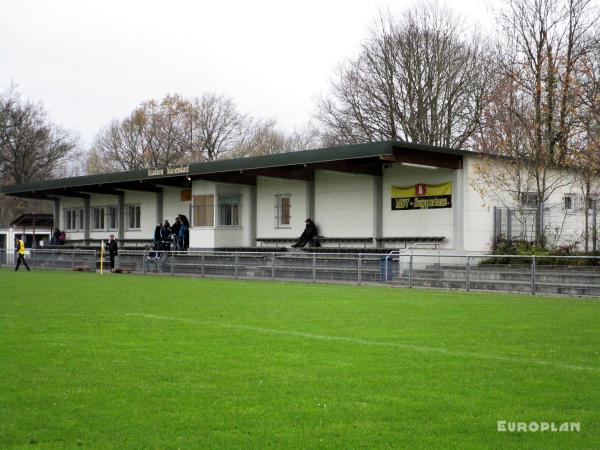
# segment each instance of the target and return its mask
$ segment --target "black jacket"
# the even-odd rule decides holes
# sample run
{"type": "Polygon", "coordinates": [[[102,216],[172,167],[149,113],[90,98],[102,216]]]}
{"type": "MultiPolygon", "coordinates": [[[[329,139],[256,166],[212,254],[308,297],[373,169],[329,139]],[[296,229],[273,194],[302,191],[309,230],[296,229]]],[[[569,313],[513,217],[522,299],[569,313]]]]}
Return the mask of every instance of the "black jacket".
{"type": "Polygon", "coordinates": [[[302,234],[301,238],[309,240],[317,236],[317,230],[316,225],[312,222],[307,222],[305,229],[302,234]]]}
{"type": "Polygon", "coordinates": [[[109,254],[116,255],[118,254],[118,245],[116,240],[109,240],[107,247],[109,252],[109,254]]]}

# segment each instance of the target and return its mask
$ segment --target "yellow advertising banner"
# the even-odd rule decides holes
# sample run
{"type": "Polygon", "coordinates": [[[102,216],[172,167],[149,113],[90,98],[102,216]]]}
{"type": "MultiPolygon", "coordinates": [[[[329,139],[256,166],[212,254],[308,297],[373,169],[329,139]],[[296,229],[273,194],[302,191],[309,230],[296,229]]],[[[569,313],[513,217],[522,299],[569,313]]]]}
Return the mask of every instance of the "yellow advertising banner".
{"type": "Polygon", "coordinates": [[[392,186],[391,191],[391,201],[392,210],[436,209],[437,208],[451,208],[452,182],[432,185],[423,183],[408,187],[402,187],[392,186]]]}

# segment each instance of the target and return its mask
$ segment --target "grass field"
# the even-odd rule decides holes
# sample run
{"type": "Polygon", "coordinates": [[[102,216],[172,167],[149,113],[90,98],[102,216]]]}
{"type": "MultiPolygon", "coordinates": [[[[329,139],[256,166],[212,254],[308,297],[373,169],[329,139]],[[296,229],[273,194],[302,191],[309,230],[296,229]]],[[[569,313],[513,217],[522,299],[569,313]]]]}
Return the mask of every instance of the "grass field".
{"type": "Polygon", "coordinates": [[[0,448],[261,448],[598,448],[600,444],[600,300],[346,286],[289,284],[56,272],[16,272],[1,270],[0,283],[0,448]],[[581,432],[497,432],[497,421],[580,422],[581,432]]]}

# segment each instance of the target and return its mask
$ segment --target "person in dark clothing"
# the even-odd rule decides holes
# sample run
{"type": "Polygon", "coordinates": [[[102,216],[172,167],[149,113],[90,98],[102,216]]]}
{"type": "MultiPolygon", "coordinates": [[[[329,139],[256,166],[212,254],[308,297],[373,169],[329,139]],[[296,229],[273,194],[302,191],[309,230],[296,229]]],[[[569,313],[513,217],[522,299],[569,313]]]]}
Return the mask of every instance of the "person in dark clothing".
{"type": "Polygon", "coordinates": [[[19,268],[21,263],[23,263],[28,271],[30,271],[30,269],[26,261],[25,260],[25,244],[24,240],[17,238],[15,238],[15,251],[18,255],[17,263],[14,271],[18,271],[19,268]]]}
{"type": "Polygon", "coordinates": [[[165,220],[162,226],[160,231],[161,249],[166,250],[168,250],[170,245],[170,237],[172,232],[171,229],[169,222],[165,220]]]}
{"type": "Polygon", "coordinates": [[[118,244],[116,240],[114,235],[110,235],[110,237],[107,248],[108,248],[110,263],[110,267],[111,271],[114,271],[115,267],[115,257],[118,253],[118,244]]]}
{"type": "Polygon", "coordinates": [[[154,242],[155,248],[158,247],[159,244],[161,239],[161,234],[162,224],[160,223],[158,223],[154,231],[154,236],[153,240],[154,242]]]}
{"type": "Polygon", "coordinates": [[[60,238],[61,232],[57,227],[54,231],[53,236],[51,241],[51,245],[60,245],[60,238]]]}
{"type": "Polygon", "coordinates": [[[186,251],[189,246],[189,221],[185,215],[179,215],[181,224],[178,235],[179,235],[180,250],[186,251]]]}
{"type": "Polygon", "coordinates": [[[317,230],[316,226],[310,218],[305,220],[306,225],[305,229],[302,234],[294,245],[291,246],[294,248],[300,248],[311,242],[316,235],[317,237],[317,230]]]}
{"type": "Polygon", "coordinates": [[[173,241],[173,246],[175,251],[179,250],[179,230],[181,225],[180,218],[176,217],[174,223],[171,228],[172,237],[173,241]]]}

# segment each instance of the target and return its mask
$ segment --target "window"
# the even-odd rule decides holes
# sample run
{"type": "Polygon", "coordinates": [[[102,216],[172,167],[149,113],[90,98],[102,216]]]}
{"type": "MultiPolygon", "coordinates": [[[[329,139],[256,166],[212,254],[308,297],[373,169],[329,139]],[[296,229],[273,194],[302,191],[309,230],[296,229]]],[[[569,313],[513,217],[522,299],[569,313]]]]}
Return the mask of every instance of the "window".
{"type": "Polygon", "coordinates": [[[521,205],[528,208],[536,208],[538,205],[538,196],[536,192],[525,192],[521,193],[521,205]]]}
{"type": "Polygon", "coordinates": [[[64,212],[65,229],[68,231],[77,231],[82,230],[84,226],[83,213],[83,208],[76,208],[74,209],[65,209],[64,212]]]}
{"type": "Polygon", "coordinates": [[[107,209],[107,214],[108,230],[117,230],[118,228],[118,210],[117,206],[108,206],[107,209]]]}
{"type": "Polygon", "coordinates": [[[567,195],[566,194],[563,198],[565,211],[569,213],[573,213],[575,212],[575,208],[576,200],[575,196],[571,194],[567,195]]]}
{"type": "Polygon", "coordinates": [[[94,207],[92,210],[92,226],[93,230],[105,230],[105,207],[94,207]]]}
{"type": "Polygon", "coordinates": [[[239,226],[240,197],[239,195],[219,195],[219,217],[218,224],[225,226],[239,226]]]}
{"type": "Polygon", "coordinates": [[[292,195],[288,194],[275,195],[275,228],[291,228],[291,196],[292,195]]]}
{"type": "Polygon", "coordinates": [[[214,226],[214,195],[194,195],[193,198],[193,226],[214,226]]]}
{"type": "Polygon", "coordinates": [[[126,205],[125,209],[126,213],[126,228],[129,230],[137,230],[141,228],[141,205],[126,205]]]}

